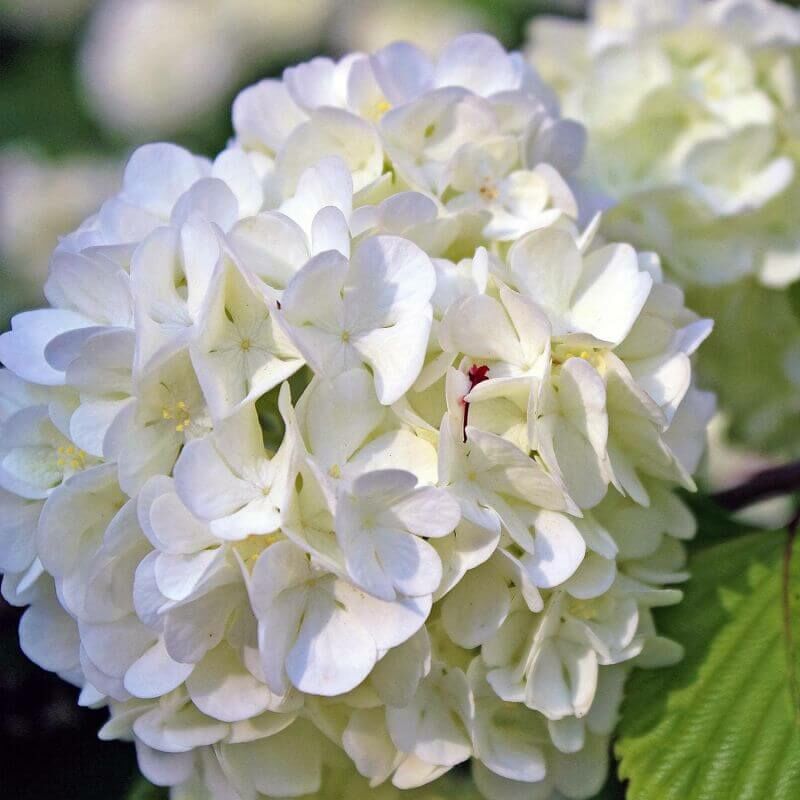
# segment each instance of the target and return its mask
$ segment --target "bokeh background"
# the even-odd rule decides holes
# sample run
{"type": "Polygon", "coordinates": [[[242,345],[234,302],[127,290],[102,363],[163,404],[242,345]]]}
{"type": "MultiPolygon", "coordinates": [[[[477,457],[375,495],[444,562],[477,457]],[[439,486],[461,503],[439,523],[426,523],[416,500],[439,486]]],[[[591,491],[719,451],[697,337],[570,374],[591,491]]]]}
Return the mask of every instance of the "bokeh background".
{"type": "MultiPolygon", "coordinates": [[[[0,331],[5,330],[14,312],[42,303],[41,289],[51,252],[59,236],[77,226],[117,186],[127,154],[139,143],[167,138],[207,156],[221,150],[231,133],[229,108],[239,88],[267,76],[279,74],[286,65],[320,54],[338,55],[351,50],[372,50],[394,39],[408,39],[433,52],[460,31],[485,30],[494,34],[509,48],[523,44],[528,19],[545,12],[578,17],[586,11],[582,0],[215,0],[0,0],[0,331]]],[[[97,742],[96,733],[105,715],[78,709],[75,690],[30,664],[19,651],[16,628],[20,611],[0,602],[0,744],[4,765],[0,771],[0,796],[16,800],[125,798],[136,777],[133,750],[124,744],[97,742]]],[[[718,469],[742,469],[731,455],[718,469]]]]}

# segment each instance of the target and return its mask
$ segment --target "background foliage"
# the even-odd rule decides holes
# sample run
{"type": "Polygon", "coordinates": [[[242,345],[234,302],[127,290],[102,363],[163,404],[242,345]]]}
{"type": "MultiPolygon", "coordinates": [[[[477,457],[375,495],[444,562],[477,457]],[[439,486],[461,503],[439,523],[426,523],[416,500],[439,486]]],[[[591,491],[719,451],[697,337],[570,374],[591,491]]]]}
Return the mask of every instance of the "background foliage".
{"type": "Polygon", "coordinates": [[[704,548],[703,533],[691,563],[692,577],[682,604],[663,611],[658,620],[662,633],[681,642],[687,651],[682,662],[669,670],[635,671],[628,687],[616,750],[620,760],[620,774],[629,781],[627,797],[631,800],[709,800],[718,798],[790,800],[800,796],[800,731],[797,700],[798,660],[796,646],[797,610],[800,593],[798,559],[790,561],[789,586],[784,587],[784,563],[787,556],[787,534],[780,532],[756,532],[727,542],[713,541],[704,548]]]}

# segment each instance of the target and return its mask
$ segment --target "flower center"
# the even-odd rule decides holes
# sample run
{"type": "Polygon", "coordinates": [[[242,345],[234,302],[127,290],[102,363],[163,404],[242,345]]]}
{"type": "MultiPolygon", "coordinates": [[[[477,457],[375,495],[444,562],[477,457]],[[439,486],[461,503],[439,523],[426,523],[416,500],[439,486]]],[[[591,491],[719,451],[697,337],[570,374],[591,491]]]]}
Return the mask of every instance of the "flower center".
{"type": "Polygon", "coordinates": [[[185,401],[181,400],[173,404],[165,405],[162,409],[162,418],[165,420],[171,420],[175,422],[175,430],[178,432],[184,432],[189,426],[191,422],[191,416],[187,405],[185,401]]]}
{"type": "Polygon", "coordinates": [[[57,467],[64,469],[69,469],[76,471],[84,469],[86,465],[86,453],[80,449],[70,444],[57,447],[57,467]]]}
{"type": "Polygon", "coordinates": [[[389,103],[386,99],[382,99],[376,103],[373,109],[372,115],[375,120],[376,121],[380,120],[392,107],[391,103],[389,103]]]}
{"type": "Polygon", "coordinates": [[[596,370],[602,374],[604,372],[605,364],[604,352],[600,349],[592,347],[585,348],[571,347],[563,344],[555,347],[552,354],[553,362],[557,367],[561,365],[571,358],[580,358],[591,364],[596,370]]]}
{"type": "Polygon", "coordinates": [[[490,181],[486,181],[480,186],[478,191],[483,200],[489,202],[495,201],[499,196],[499,191],[495,185],[490,181]]]}

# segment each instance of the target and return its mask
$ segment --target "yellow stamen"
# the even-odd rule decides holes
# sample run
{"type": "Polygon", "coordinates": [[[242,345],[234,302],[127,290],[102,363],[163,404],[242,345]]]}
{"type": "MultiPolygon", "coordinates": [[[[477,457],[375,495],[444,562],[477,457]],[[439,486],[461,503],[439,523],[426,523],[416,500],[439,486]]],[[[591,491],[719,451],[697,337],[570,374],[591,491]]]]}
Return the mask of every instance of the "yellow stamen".
{"type": "Polygon", "coordinates": [[[383,99],[377,103],[374,108],[374,114],[376,119],[380,119],[384,114],[392,108],[391,103],[384,99],[383,99]]]}
{"type": "Polygon", "coordinates": [[[162,406],[162,418],[165,420],[175,420],[175,431],[181,433],[188,429],[191,422],[191,417],[187,403],[183,399],[171,405],[162,406]]]}
{"type": "Polygon", "coordinates": [[[480,186],[479,193],[484,200],[489,201],[495,201],[499,196],[499,192],[496,186],[489,182],[486,182],[480,186]]]}
{"type": "Polygon", "coordinates": [[[58,457],[56,461],[57,466],[62,469],[68,468],[74,471],[82,470],[86,465],[87,456],[85,452],[73,445],[62,445],[55,449],[58,457]]]}

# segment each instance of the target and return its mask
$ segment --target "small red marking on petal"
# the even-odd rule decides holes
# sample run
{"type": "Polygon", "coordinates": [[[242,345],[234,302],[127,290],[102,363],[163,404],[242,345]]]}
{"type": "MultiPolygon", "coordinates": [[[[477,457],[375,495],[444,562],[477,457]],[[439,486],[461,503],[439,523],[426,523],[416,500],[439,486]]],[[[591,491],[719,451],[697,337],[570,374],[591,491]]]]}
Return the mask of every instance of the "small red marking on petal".
{"type": "MultiPolygon", "coordinates": [[[[490,369],[488,365],[479,365],[473,364],[468,372],[468,376],[470,383],[470,391],[477,385],[489,379],[489,374],[490,369]]],[[[469,408],[469,403],[465,396],[460,399],[464,407],[463,426],[463,442],[466,443],[467,439],[466,429],[468,424],[469,408]]]]}
{"type": "Polygon", "coordinates": [[[489,379],[488,374],[490,369],[488,365],[477,365],[473,364],[468,373],[469,380],[471,385],[470,388],[473,388],[477,385],[489,379]]]}

